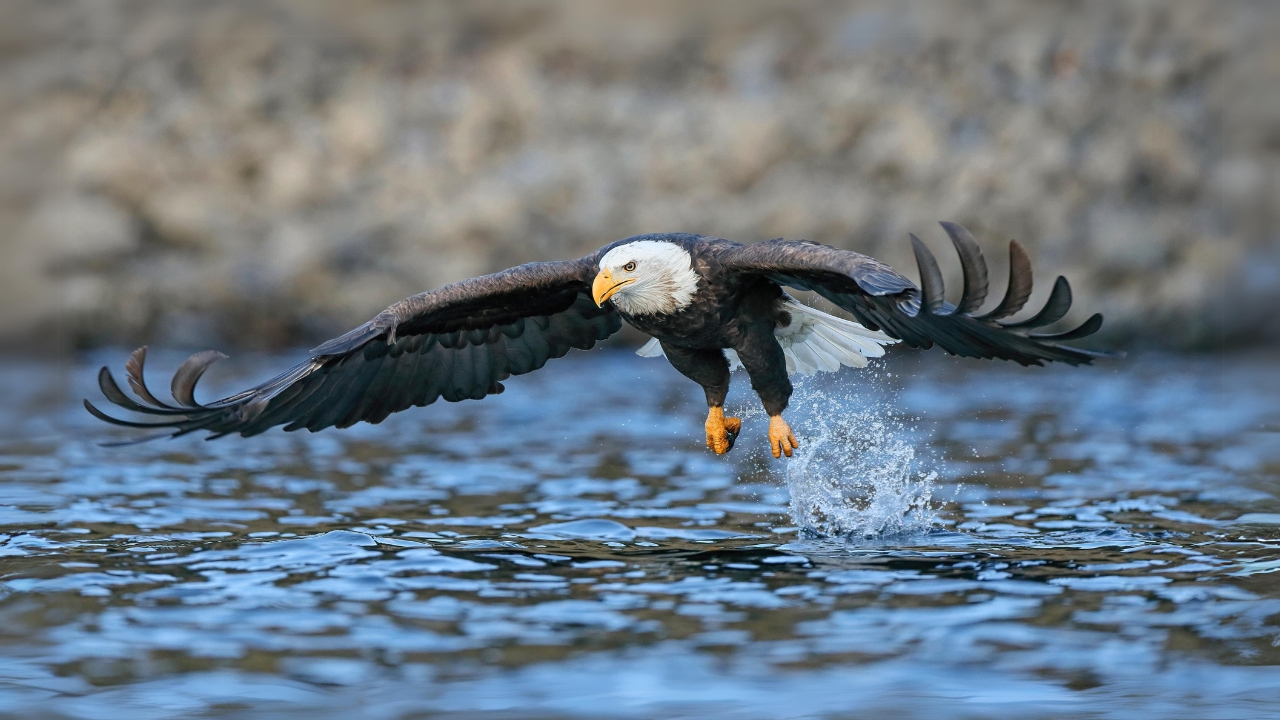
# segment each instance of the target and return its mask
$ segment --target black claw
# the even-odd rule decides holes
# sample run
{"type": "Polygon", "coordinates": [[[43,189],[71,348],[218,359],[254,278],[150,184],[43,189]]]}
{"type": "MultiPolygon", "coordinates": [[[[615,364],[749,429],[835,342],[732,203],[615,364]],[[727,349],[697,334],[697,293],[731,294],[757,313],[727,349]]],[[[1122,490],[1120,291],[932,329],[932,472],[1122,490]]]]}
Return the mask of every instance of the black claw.
{"type": "Polygon", "coordinates": [[[731,451],[741,430],[741,426],[736,430],[732,430],[726,427],[726,431],[727,447],[725,452],[726,454],[731,451]]]}

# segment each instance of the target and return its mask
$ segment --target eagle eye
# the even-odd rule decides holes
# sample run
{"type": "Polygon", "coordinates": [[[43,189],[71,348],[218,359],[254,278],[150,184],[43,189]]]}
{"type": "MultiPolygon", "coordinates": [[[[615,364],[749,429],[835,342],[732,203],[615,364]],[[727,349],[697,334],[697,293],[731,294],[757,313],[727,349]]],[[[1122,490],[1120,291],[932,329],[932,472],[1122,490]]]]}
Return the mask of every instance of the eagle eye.
{"type": "Polygon", "coordinates": [[[623,271],[631,272],[635,270],[638,264],[634,261],[630,261],[623,266],[623,271]]]}

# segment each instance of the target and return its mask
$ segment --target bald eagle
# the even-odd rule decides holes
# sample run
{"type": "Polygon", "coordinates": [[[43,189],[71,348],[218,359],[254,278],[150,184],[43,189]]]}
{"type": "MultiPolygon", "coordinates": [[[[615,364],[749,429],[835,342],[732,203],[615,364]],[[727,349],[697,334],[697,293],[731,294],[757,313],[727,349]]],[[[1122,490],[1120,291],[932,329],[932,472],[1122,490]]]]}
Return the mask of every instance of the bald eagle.
{"type": "Polygon", "coordinates": [[[479,399],[503,391],[502,380],[538,369],[572,349],[587,349],[618,331],[624,321],[654,338],[639,354],[664,355],[677,371],[702,386],[709,410],[705,424],[706,445],[718,455],[730,451],[741,428],[740,418],[726,417],[723,410],[733,367],[743,367],[769,418],[768,437],[773,457],[791,456],[798,440],[782,416],[793,390],[789,375],[864,366],[896,341],[917,349],[938,345],[955,356],[1008,359],[1026,366],[1060,361],[1078,366],[1106,354],[1061,345],[1094,334],[1103,322],[1097,313],[1072,331],[1040,335],[1030,331],[1061,320],[1072,304],[1068,281],[1058,276],[1045,307],[1019,323],[1001,321],[1022,309],[1032,290],[1029,255],[1016,240],[1009,244],[1009,287],[1000,303],[979,315],[988,290],[987,265],[972,235],[957,224],[941,223],[962,260],[963,288],[958,305],[944,300],[942,274],[933,255],[917,236],[910,236],[921,279],[920,286],[869,256],[808,241],[774,240],[746,245],[715,237],[680,233],[639,235],[620,240],[577,260],[532,263],[456,283],[402,300],[359,327],[312,350],[307,359],[256,387],[203,405],[193,397],[198,378],[223,355],[212,350],[193,355],[178,370],[170,383],[175,405],[157,399],[143,381],[145,347],[134,352],[125,365],[129,382],[141,403],[123,393],[105,366],[97,377],[105,398],[123,409],[158,417],[151,423],[112,418],[85,400],[87,411],[107,422],[133,428],[162,428],[163,432],[129,442],[206,431],[211,439],[234,433],[249,437],[281,424],[286,431],[344,428],[361,421],[377,424],[394,412],[443,400],[479,399]],[[856,322],[825,314],[790,297],[783,287],[813,292],[852,315],[856,322]]]}

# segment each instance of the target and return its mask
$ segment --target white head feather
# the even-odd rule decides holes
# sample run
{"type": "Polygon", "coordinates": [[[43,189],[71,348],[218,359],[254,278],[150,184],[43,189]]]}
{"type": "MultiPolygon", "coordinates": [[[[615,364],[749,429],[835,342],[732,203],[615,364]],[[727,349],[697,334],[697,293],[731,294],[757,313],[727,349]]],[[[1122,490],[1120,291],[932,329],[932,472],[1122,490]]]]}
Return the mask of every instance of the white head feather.
{"type": "Polygon", "coordinates": [[[698,275],[692,268],[692,259],[689,253],[680,246],[669,242],[645,240],[620,245],[607,253],[600,259],[600,270],[608,269],[615,281],[635,280],[616,292],[611,298],[620,312],[632,315],[672,313],[689,306],[697,289],[698,275]]]}

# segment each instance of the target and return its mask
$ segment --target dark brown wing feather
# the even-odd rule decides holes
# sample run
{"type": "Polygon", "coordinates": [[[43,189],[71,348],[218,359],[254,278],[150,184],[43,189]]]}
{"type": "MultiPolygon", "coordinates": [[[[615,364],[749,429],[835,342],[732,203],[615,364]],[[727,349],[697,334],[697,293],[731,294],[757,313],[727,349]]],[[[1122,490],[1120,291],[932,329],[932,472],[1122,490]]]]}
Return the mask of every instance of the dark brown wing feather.
{"type": "Polygon", "coordinates": [[[936,344],[952,354],[970,357],[1009,359],[1024,365],[1040,365],[1048,361],[1085,364],[1110,354],[1063,346],[1059,343],[1084,338],[1102,327],[1102,315],[1095,315],[1074,330],[1052,335],[1033,334],[1028,331],[1051,324],[1065,316],[1072,302],[1070,287],[1065,278],[1059,277],[1044,308],[1027,320],[1014,323],[998,322],[1021,309],[1031,294],[1032,281],[1030,263],[1025,250],[1015,241],[1010,244],[1010,283],[1003,301],[987,315],[976,315],[987,294],[987,266],[973,237],[958,224],[942,223],[961,259],[965,283],[959,306],[944,301],[942,275],[934,256],[918,237],[910,236],[923,284],[919,288],[881,262],[861,254],[804,241],[775,240],[730,249],[721,260],[727,269],[762,275],[782,285],[816,292],[855,316],[865,326],[881,330],[913,347],[929,348],[936,344]]]}
{"type": "Polygon", "coordinates": [[[590,297],[590,283],[596,271],[598,254],[572,261],[523,265],[500,273],[467,280],[398,302],[365,324],[314,349],[308,359],[252,389],[202,405],[194,397],[196,383],[210,365],[224,356],[211,350],[191,356],[177,371],[170,386],[177,406],[162,402],[148,389],[143,376],[147,349],[136,350],[125,363],[129,384],[142,403],[123,393],[106,367],[99,372],[99,385],[106,399],[124,409],[156,417],[144,423],[110,417],[85,400],[87,410],[107,422],[128,427],[160,429],[164,432],[137,441],[207,430],[212,438],[234,433],[249,436],[281,424],[288,430],[347,427],[361,421],[379,423],[391,413],[444,400],[478,399],[503,390],[502,379],[530,372],[574,349],[586,349],[617,331],[622,321],[610,303],[599,309],[590,297]]]}

